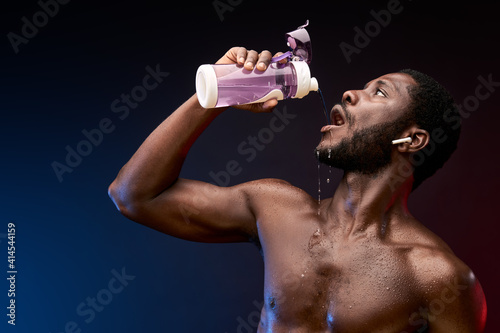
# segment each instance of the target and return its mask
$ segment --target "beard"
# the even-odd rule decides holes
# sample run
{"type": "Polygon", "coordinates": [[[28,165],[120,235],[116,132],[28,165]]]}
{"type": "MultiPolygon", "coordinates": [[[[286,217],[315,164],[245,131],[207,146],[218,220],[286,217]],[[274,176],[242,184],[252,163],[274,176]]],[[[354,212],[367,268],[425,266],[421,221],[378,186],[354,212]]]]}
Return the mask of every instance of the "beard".
{"type": "Polygon", "coordinates": [[[387,166],[391,163],[392,151],[392,140],[400,138],[401,133],[410,125],[401,119],[398,121],[376,125],[362,130],[355,131],[351,138],[343,138],[336,146],[315,149],[316,156],[321,163],[344,170],[346,172],[354,172],[364,174],[374,174],[387,166]]]}

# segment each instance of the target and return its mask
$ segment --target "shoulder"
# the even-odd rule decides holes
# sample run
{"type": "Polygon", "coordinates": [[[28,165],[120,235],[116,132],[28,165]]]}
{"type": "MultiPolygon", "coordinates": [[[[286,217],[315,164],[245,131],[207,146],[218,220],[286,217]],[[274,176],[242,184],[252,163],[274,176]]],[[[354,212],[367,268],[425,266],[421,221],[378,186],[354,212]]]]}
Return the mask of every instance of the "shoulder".
{"type": "Polygon", "coordinates": [[[245,194],[251,205],[256,210],[260,211],[267,210],[271,205],[274,211],[281,208],[290,209],[302,207],[302,208],[310,206],[317,203],[308,193],[284,180],[272,178],[265,178],[237,185],[245,194]]]}
{"type": "Polygon", "coordinates": [[[408,244],[410,249],[408,257],[411,266],[415,277],[420,284],[427,286],[445,284],[451,280],[458,279],[462,282],[470,284],[471,282],[472,271],[465,263],[456,256],[448,245],[438,236],[423,226],[411,228],[412,242],[408,244]]]}
{"type": "Polygon", "coordinates": [[[299,200],[303,200],[312,197],[301,189],[284,180],[272,178],[266,178],[252,181],[238,185],[241,189],[250,196],[255,197],[263,197],[267,198],[280,196],[281,197],[295,198],[299,200]]]}
{"type": "Polygon", "coordinates": [[[415,246],[412,251],[411,260],[414,270],[415,277],[420,285],[424,285],[429,290],[436,292],[434,288],[438,289],[444,287],[450,283],[460,284],[460,290],[465,283],[468,287],[474,283],[473,273],[470,268],[457,257],[449,249],[436,246],[427,246],[415,246]]]}
{"type": "Polygon", "coordinates": [[[462,261],[446,246],[426,244],[422,246],[415,246],[410,257],[416,282],[418,286],[422,301],[422,306],[426,309],[427,317],[431,328],[438,332],[444,331],[463,332],[481,332],[484,327],[484,323],[486,319],[486,308],[485,297],[479,281],[470,268],[462,261]]]}

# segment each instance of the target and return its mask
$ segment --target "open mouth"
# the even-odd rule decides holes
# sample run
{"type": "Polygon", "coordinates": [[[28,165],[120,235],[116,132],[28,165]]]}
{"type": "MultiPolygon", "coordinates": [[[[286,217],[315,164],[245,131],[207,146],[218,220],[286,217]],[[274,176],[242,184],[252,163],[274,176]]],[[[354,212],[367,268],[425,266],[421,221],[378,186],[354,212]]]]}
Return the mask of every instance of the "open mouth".
{"type": "Polygon", "coordinates": [[[330,112],[331,125],[327,125],[322,127],[321,132],[324,133],[328,132],[334,129],[342,126],[345,125],[346,121],[346,116],[342,107],[340,104],[338,104],[334,106],[330,112]]]}
{"type": "Polygon", "coordinates": [[[342,112],[342,107],[338,104],[332,108],[332,109],[330,114],[332,123],[332,125],[337,126],[341,126],[345,124],[345,120],[344,115],[340,112],[342,112]]]}

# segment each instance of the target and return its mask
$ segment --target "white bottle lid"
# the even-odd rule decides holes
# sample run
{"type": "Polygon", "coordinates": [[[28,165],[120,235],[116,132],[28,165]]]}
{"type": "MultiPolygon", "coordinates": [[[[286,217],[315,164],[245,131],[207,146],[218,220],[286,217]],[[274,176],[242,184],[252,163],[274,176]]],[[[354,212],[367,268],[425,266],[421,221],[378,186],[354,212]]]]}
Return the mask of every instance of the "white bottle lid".
{"type": "Polygon", "coordinates": [[[198,100],[202,107],[207,108],[213,108],[216,106],[218,98],[218,90],[217,79],[214,68],[210,65],[206,64],[200,66],[197,71],[196,78],[196,89],[198,100]]]}
{"type": "Polygon", "coordinates": [[[319,88],[318,82],[315,77],[311,78],[310,70],[308,64],[304,61],[291,61],[290,63],[293,65],[296,71],[297,79],[297,92],[293,98],[301,98],[307,95],[311,91],[317,91],[319,88]]]}

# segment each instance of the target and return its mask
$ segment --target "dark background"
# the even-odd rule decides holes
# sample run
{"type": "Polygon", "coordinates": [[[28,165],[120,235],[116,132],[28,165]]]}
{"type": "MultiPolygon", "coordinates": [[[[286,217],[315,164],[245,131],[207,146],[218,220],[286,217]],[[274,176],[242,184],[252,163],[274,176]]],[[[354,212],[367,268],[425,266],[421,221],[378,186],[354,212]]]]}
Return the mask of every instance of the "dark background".
{"type": "MultiPolygon", "coordinates": [[[[340,100],[343,90],[359,88],[379,75],[409,67],[428,73],[450,89],[459,104],[475,93],[479,75],[500,82],[498,47],[498,12],[493,5],[478,2],[446,2],[401,1],[402,9],[348,64],[338,45],[342,42],[354,45],[354,27],[364,28],[373,18],[369,11],[386,9],[388,2],[330,2],[272,3],[268,1],[232,1],[233,5],[219,16],[212,2],[72,1],[62,6],[16,54],[6,35],[10,32],[21,34],[24,15],[30,20],[41,8],[35,0],[2,3],[0,99],[1,113],[0,308],[1,332],[66,332],[78,331],[72,325],[86,332],[255,332],[257,304],[262,300],[263,263],[256,249],[250,244],[201,244],[175,239],[122,218],[107,196],[107,188],[121,167],[156,126],[194,92],[194,75],[199,64],[215,62],[230,46],[241,45],[258,50],[269,49],[273,52],[286,50],[284,35],[309,19],[313,50],[312,74],[317,77],[329,107],[340,100]],[[67,144],[74,149],[84,137],[81,131],[95,129],[103,118],[109,118],[115,128],[60,182],[51,165],[55,160],[64,164],[67,144]],[[142,83],[147,67],[157,66],[170,75],[122,120],[111,110],[111,103],[142,83]],[[16,327],[7,325],[7,222],[15,222],[17,231],[16,327]],[[108,303],[88,322],[76,310],[80,303],[98,295],[108,303]],[[113,269],[134,277],[122,291],[106,299],[113,269]]],[[[472,268],[484,288],[489,312],[486,332],[498,332],[500,306],[497,223],[498,187],[498,137],[500,89],[496,89],[464,122],[459,148],[445,167],[413,194],[410,203],[412,213],[450,245],[454,252],[472,268]]],[[[222,171],[230,160],[238,161],[243,171],[229,180],[233,184],[264,177],[282,178],[317,196],[317,165],[312,153],[320,137],[319,129],[324,123],[319,97],[313,93],[302,100],[281,101],[278,110],[297,115],[250,163],[237,150],[237,145],[267,126],[273,114],[253,114],[233,109],[217,119],[193,146],[181,176],[211,182],[210,172],[222,171]]],[[[326,188],[327,167],[322,168],[323,196],[333,194],[334,186],[326,188]]],[[[337,184],[342,174],[335,169],[333,185],[337,184]]]]}

